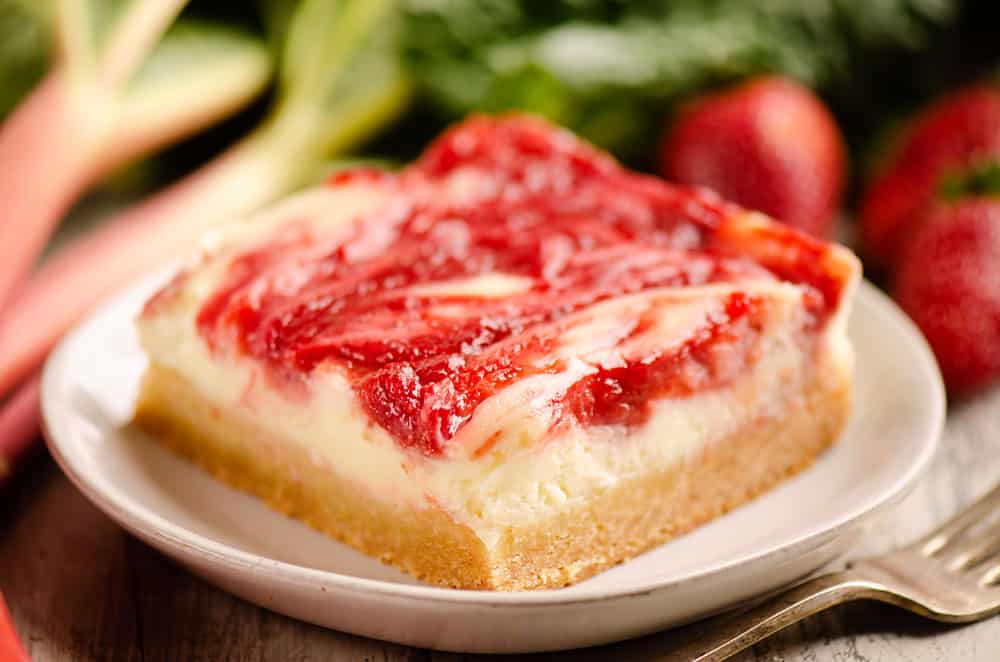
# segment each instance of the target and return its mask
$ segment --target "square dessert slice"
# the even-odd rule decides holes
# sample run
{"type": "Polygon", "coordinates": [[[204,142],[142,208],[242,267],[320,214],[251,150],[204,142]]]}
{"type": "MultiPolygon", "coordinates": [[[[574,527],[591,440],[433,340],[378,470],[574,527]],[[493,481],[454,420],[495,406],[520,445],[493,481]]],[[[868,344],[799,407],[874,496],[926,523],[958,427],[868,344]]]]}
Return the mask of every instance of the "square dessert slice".
{"type": "Polygon", "coordinates": [[[738,506],[805,467],[837,437],[850,409],[851,351],[845,335],[845,318],[859,263],[845,248],[812,239],[702,191],[683,189],[627,170],[571,135],[534,118],[473,118],[442,135],[417,162],[399,173],[353,170],[206,240],[202,254],[148,302],[137,324],[150,362],[137,412],[137,422],[226,482],[261,497],[271,506],[429,582],[454,587],[509,590],[564,586],[641,553],[738,506]]]}

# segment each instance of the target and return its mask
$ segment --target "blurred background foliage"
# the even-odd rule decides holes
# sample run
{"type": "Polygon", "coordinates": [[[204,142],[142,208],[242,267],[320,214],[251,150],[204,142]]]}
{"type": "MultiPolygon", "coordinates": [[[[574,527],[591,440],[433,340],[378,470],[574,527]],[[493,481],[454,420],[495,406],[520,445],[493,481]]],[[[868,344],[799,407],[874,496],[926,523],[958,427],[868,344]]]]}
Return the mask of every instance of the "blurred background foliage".
{"type": "Polygon", "coordinates": [[[762,72],[784,73],[839,100],[845,109],[855,112],[881,94],[903,99],[911,90],[886,88],[885,82],[896,79],[905,86],[905,76],[892,76],[892,58],[922,52],[959,19],[960,8],[954,0],[768,0],[690,0],[623,2],[612,0],[564,0],[548,3],[494,0],[410,0],[405,53],[428,98],[456,117],[474,108],[493,110],[514,107],[533,109],[571,127],[594,142],[632,156],[662,124],[664,111],[671,103],[701,89],[762,72]]]}
{"type": "Polygon", "coordinates": [[[4,116],[41,77],[47,67],[49,56],[49,27],[44,9],[28,0],[0,0],[0,79],[3,83],[0,87],[0,117],[4,116]]]}
{"type": "MultiPolygon", "coordinates": [[[[637,167],[650,167],[654,144],[677,102],[694,93],[765,71],[787,74],[817,90],[831,106],[845,130],[857,164],[861,163],[894,121],[946,87],[991,73],[1000,61],[1000,42],[994,35],[999,3],[965,0],[555,0],[399,0],[394,23],[381,30],[378,48],[386,56],[400,56],[418,91],[407,114],[386,127],[364,152],[393,159],[408,159],[446,123],[471,112],[517,108],[537,112],[574,129],[637,167]]],[[[44,71],[49,53],[46,1],[0,0],[0,116],[8,112],[44,71]]],[[[184,10],[185,15],[225,21],[267,37],[270,43],[281,43],[291,3],[282,0],[234,1],[192,0],[184,10]]],[[[158,157],[155,169],[161,179],[191,168],[257,122],[271,99],[264,98],[236,117],[158,157]]],[[[325,34],[320,26],[302,39],[302,54],[328,47],[327,40],[346,36],[325,34]]],[[[105,0],[109,23],[119,0],[105,0]]]]}

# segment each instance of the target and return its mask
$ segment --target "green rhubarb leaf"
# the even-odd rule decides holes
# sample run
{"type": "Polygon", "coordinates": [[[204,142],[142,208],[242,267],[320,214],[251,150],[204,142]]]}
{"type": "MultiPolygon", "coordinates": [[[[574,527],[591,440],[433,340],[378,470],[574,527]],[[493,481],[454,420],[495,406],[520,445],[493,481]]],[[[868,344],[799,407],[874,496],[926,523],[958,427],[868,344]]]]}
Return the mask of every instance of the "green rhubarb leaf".
{"type": "Polygon", "coordinates": [[[129,82],[121,96],[118,125],[140,152],[178,137],[191,127],[210,124],[236,110],[262,91],[270,79],[271,61],[267,49],[259,39],[237,30],[204,22],[180,19],[165,34],[129,82]]]}
{"type": "Polygon", "coordinates": [[[258,8],[258,13],[262,21],[269,45],[276,59],[284,60],[284,54],[288,29],[292,16],[296,13],[297,3],[286,0],[260,0],[257,2],[258,8]]]}
{"type": "MultiPolygon", "coordinates": [[[[754,74],[772,72],[788,75],[826,93],[864,100],[885,85],[873,62],[923,49],[958,16],[959,0],[770,0],[761,3],[742,0],[533,0],[401,0],[405,17],[404,52],[423,95],[448,115],[457,116],[476,110],[522,109],[541,113],[622,154],[648,151],[648,138],[661,130],[665,109],[693,93],[754,74]]],[[[926,77],[918,67],[911,75],[926,77]]]]}
{"type": "Polygon", "coordinates": [[[99,52],[105,48],[111,36],[120,25],[122,19],[131,9],[140,4],[143,0],[85,0],[88,23],[87,27],[92,47],[95,53],[99,52]]]}
{"type": "Polygon", "coordinates": [[[42,1],[34,4],[28,0],[0,0],[0,96],[0,120],[4,117],[39,79],[47,68],[50,36],[50,24],[46,19],[42,1]]]}
{"type": "MultiPolygon", "coordinates": [[[[7,216],[16,222],[0,223],[0,245],[5,245],[5,259],[0,262],[0,302],[7,300],[24,284],[56,225],[79,194],[103,176],[147,151],[189,134],[235,110],[261,90],[269,75],[269,58],[265,46],[230,31],[184,24],[168,30],[187,0],[59,0],[52,15],[54,50],[50,72],[0,126],[0,162],[7,166],[0,184],[7,216]]],[[[235,165],[218,169],[217,181],[184,189],[194,211],[192,219],[200,223],[204,212],[238,210],[244,207],[246,178],[285,165],[282,158],[269,165],[259,144],[268,141],[253,137],[236,150],[235,165]]],[[[157,214],[169,214],[186,195],[177,194],[169,205],[154,205],[157,214]]],[[[279,186],[273,185],[255,199],[266,197],[279,186]]],[[[21,374],[8,383],[7,387],[26,376],[21,374]]]]}
{"type": "Polygon", "coordinates": [[[381,0],[373,0],[369,3],[346,0],[302,0],[287,21],[281,67],[281,83],[285,96],[297,101],[300,97],[311,100],[321,98],[331,79],[335,80],[340,74],[344,59],[349,56],[355,42],[365,36],[365,25],[357,25],[356,15],[362,12],[366,4],[374,8],[381,4],[381,0]]]}
{"type": "Polygon", "coordinates": [[[317,136],[326,151],[341,151],[354,145],[383,126],[399,113],[409,100],[411,88],[410,79],[401,62],[397,48],[400,27],[394,14],[369,17],[370,24],[348,57],[344,58],[340,76],[329,82],[323,100],[324,118],[318,127],[317,136]]]}
{"type": "Polygon", "coordinates": [[[279,102],[274,120],[316,163],[355,146],[384,126],[401,112],[409,100],[411,83],[401,61],[398,9],[394,0],[301,0],[290,11],[274,0],[264,3],[265,22],[283,38],[279,78],[279,102]]]}
{"type": "Polygon", "coordinates": [[[988,160],[968,170],[950,173],[942,179],[939,192],[942,198],[948,201],[956,201],[961,198],[969,196],[1000,196],[1000,162],[993,160],[988,160]]]}
{"type": "Polygon", "coordinates": [[[96,71],[105,87],[114,87],[123,84],[140,68],[150,52],[188,0],[57,0],[55,6],[56,31],[62,57],[69,71],[80,78],[91,78],[96,71]]]}
{"type": "Polygon", "coordinates": [[[181,18],[168,30],[128,85],[127,94],[143,94],[152,89],[160,89],[172,85],[185,85],[187,79],[194,80],[201,78],[213,83],[222,83],[221,74],[236,75],[239,79],[254,81],[254,87],[259,87],[270,75],[271,66],[268,52],[259,39],[247,32],[203,21],[181,18]]]}

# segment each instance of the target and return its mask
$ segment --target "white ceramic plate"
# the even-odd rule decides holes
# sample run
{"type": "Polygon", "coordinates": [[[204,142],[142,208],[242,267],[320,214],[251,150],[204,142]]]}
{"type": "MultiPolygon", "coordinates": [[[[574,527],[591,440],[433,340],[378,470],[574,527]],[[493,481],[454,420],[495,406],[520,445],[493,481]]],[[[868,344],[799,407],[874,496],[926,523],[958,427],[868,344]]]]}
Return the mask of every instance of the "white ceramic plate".
{"type": "Polygon", "coordinates": [[[63,341],[46,366],[42,391],[49,448],[64,470],[89,499],[132,533],[220,587],[257,604],[294,617],[347,632],[424,647],[466,652],[524,652],[588,646],[641,635],[715,612],[805,575],[845,550],[875,515],[898,501],[908,492],[932,455],[945,417],[943,392],[936,365],[921,337],[890,301],[869,284],[861,287],[849,329],[858,356],[856,411],[842,440],[810,469],[761,498],[688,535],[575,586],[557,590],[505,593],[452,590],[427,586],[267,509],[258,501],[226,487],[161,448],[138,431],[122,426],[130,419],[145,360],[137,346],[131,323],[143,300],[160,279],[152,279],[106,305],[63,341]]]}

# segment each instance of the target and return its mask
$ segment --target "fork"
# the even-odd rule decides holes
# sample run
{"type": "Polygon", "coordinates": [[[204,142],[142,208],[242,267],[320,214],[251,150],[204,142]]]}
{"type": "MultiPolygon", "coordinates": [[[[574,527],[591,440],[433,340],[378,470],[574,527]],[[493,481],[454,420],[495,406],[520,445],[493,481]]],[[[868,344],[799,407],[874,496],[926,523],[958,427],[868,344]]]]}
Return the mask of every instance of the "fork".
{"type": "Polygon", "coordinates": [[[791,625],[828,608],[853,600],[868,599],[895,605],[931,619],[949,623],[963,623],[981,620],[1000,612],[1000,521],[991,522],[991,515],[1000,514],[1000,484],[936,530],[915,542],[882,555],[849,563],[845,570],[816,577],[783,592],[760,605],[730,618],[706,637],[692,642],[665,658],[665,662],[719,662],[791,625]]]}

